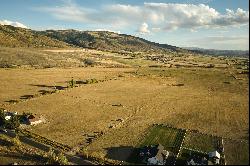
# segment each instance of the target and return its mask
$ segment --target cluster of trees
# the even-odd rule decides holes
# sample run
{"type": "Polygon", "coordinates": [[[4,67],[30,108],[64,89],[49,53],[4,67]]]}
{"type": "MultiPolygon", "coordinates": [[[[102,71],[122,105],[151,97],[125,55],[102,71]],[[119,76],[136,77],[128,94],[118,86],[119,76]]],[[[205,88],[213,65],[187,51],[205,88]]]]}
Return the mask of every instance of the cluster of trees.
{"type": "Polygon", "coordinates": [[[20,125],[20,117],[17,115],[10,116],[12,117],[8,120],[5,119],[5,113],[2,109],[0,112],[0,126],[4,128],[11,129],[15,129],[19,127],[20,125]]]}
{"type": "Polygon", "coordinates": [[[9,120],[7,120],[5,119],[6,115],[6,111],[5,113],[4,109],[0,108],[0,127],[8,129],[15,129],[19,127],[20,126],[20,122],[25,120],[25,118],[26,120],[28,116],[32,114],[30,113],[25,113],[25,112],[21,115],[15,115],[13,114],[9,120]]]}

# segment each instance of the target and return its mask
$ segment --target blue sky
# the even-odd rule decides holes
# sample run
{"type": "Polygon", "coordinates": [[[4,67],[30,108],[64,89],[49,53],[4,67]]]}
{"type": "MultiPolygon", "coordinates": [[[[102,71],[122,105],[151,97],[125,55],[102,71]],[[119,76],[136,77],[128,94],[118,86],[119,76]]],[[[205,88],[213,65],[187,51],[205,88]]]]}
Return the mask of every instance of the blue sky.
{"type": "Polygon", "coordinates": [[[207,48],[220,49],[238,49],[249,50],[249,0],[150,0],[59,0],[1,0],[0,11],[0,24],[10,24],[15,26],[26,27],[37,30],[54,29],[67,29],[90,30],[107,30],[125,34],[129,34],[137,36],[156,42],[169,44],[183,47],[183,46],[207,48]]]}

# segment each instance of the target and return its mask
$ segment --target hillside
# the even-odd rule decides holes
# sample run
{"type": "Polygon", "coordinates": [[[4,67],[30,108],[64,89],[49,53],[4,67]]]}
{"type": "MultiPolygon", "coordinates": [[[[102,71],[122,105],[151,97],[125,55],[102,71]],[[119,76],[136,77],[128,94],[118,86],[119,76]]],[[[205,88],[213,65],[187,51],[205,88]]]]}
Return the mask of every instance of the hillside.
{"type": "Polygon", "coordinates": [[[0,25],[0,46],[7,47],[22,47],[47,48],[58,47],[56,48],[75,47],[88,48],[100,50],[105,51],[117,52],[121,53],[134,52],[160,53],[168,53],[179,52],[183,53],[187,52],[187,50],[166,44],[162,44],[151,42],[141,38],[129,35],[105,31],[88,31],[66,30],[56,30],[36,31],[29,29],[15,27],[8,25],[0,25]]]}
{"type": "Polygon", "coordinates": [[[173,52],[171,51],[178,52],[182,52],[185,50],[180,48],[173,46],[165,44],[160,44],[152,42],[146,40],[141,38],[128,35],[105,31],[88,31],[66,30],[48,30],[46,31],[41,31],[40,34],[46,35],[46,36],[57,39],[76,46],[87,48],[91,48],[101,50],[106,50],[116,52],[127,52],[125,51],[134,52],[147,52],[162,53],[173,52]]]}
{"type": "Polygon", "coordinates": [[[28,29],[21,28],[15,27],[8,25],[0,25],[0,46],[7,47],[36,47],[34,48],[41,47],[45,47],[49,48],[53,47],[60,48],[70,47],[70,45],[64,42],[53,39],[38,33],[35,31],[28,29]]]}

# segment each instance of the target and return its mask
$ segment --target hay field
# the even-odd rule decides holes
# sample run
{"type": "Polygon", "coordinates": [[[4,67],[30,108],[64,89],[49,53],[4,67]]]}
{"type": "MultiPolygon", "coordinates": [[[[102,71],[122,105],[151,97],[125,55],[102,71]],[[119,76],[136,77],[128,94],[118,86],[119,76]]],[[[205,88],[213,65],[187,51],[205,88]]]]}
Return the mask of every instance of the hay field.
{"type": "MultiPolygon", "coordinates": [[[[2,63],[14,62],[14,68],[0,68],[0,106],[10,111],[25,112],[42,115],[46,118],[46,123],[28,128],[33,132],[48,138],[68,145],[78,149],[85,149],[90,153],[94,153],[109,158],[114,149],[117,154],[122,154],[124,159],[128,157],[133,148],[140,144],[148,132],[148,128],[153,124],[168,124],[178,128],[197,130],[203,133],[234,139],[249,139],[249,99],[248,76],[239,65],[244,66],[246,60],[238,60],[237,64],[233,59],[223,59],[207,57],[194,57],[190,56],[181,58],[173,57],[173,62],[191,64],[187,67],[180,65],[173,67],[169,67],[168,62],[148,60],[141,57],[130,57],[112,53],[89,50],[38,50],[35,55],[34,50],[1,48],[2,56],[2,63]],[[73,77],[77,81],[91,79],[104,80],[94,84],[86,84],[67,90],[68,81],[73,77]],[[82,61],[86,58],[94,59],[99,65],[92,67],[82,67],[82,61]],[[193,63],[215,64],[214,68],[199,67],[193,63]],[[61,90],[57,93],[41,95],[43,91],[51,91],[55,89],[61,90]],[[226,64],[225,68],[217,66],[226,64]],[[51,62],[50,68],[45,67],[51,62]]],[[[236,148],[227,148],[233,153],[236,148]]],[[[236,161],[232,157],[231,162],[236,161]]]]}
{"type": "Polygon", "coordinates": [[[6,70],[1,68],[1,85],[0,89],[1,93],[1,103],[6,109],[19,112],[27,111],[40,115],[44,115],[47,120],[46,124],[36,126],[32,127],[32,131],[48,138],[73,146],[79,146],[85,143],[86,139],[84,135],[102,131],[104,134],[99,138],[95,140],[87,147],[90,152],[98,151],[106,155],[109,148],[123,146],[130,147],[136,146],[147,131],[147,128],[154,123],[167,123],[179,128],[186,128],[198,130],[205,133],[237,139],[245,139],[248,135],[248,112],[249,99],[248,80],[236,80],[230,76],[229,71],[220,69],[180,68],[140,68],[137,73],[133,72],[135,69],[114,68],[110,69],[92,67],[88,68],[66,69],[38,69],[34,70],[14,69],[6,70]],[[36,98],[15,104],[6,103],[5,101],[18,98],[23,95],[36,93],[44,88],[32,86],[30,84],[48,85],[59,84],[63,86],[72,76],[77,79],[94,78],[101,79],[107,77],[114,78],[108,81],[83,86],[36,98]],[[109,126],[115,122],[120,123],[111,129],[109,126]],[[124,119],[122,123],[117,122],[117,119],[124,119]],[[125,77],[117,77],[122,74],[125,77]],[[183,84],[183,86],[178,86],[178,84],[183,84]],[[231,82],[227,84],[223,82],[231,82]]]}

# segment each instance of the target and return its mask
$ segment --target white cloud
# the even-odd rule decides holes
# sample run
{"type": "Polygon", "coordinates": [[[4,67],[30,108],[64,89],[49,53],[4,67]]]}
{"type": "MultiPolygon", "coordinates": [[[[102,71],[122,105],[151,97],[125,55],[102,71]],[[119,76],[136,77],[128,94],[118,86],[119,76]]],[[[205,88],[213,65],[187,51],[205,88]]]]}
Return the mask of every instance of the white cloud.
{"type": "Polygon", "coordinates": [[[15,27],[28,28],[28,27],[23,24],[19,22],[15,22],[7,20],[3,20],[1,21],[0,19],[0,24],[3,25],[11,25],[15,27]]]}
{"type": "Polygon", "coordinates": [[[115,4],[111,5],[101,6],[99,10],[87,8],[83,8],[72,1],[67,1],[67,3],[61,5],[56,7],[44,7],[35,9],[44,12],[48,12],[54,17],[61,20],[85,23],[90,24],[100,24],[104,26],[108,25],[112,27],[119,28],[129,27],[131,28],[138,27],[134,30],[138,29],[147,32],[149,31],[146,26],[158,27],[159,28],[166,31],[175,30],[179,28],[184,28],[192,30],[196,30],[200,28],[220,28],[232,26],[240,26],[249,24],[249,11],[245,11],[239,8],[235,11],[227,9],[225,14],[221,13],[205,4],[189,4],[167,3],[145,3],[142,5],[138,6],[119,4],[115,4]],[[141,22],[145,22],[148,24],[140,25],[141,22]]]}
{"type": "Polygon", "coordinates": [[[161,28],[157,27],[153,27],[152,30],[154,32],[158,32],[162,29],[161,28]]]}
{"type": "Polygon", "coordinates": [[[238,49],[241,50],[243,49],[248,50],[249,48],[249,44],[248,46],[249,40],[249,38],[245,36],[226,36],[220,35],[222,36],[211,36],[199,38],[192,39],[187,42],[188,43],[189,43],[193,46],[195,45],[199,45],[199,47],[208,48],[221,49],[225,49],[232,48],[232,45],[234,49],[238,49]]]}
{"type": "Polygon", "coordinates": [[[138,32],[141,34],[151,33],[150,32],[148,28],[148,24],[144,22],[145,23],[141,23],[143,24],[139,27],[138,32]]]}
{"type": "Polygon", "coordinates": [[[95,29],[95,31],[105,31],[112,32],[120,34],[121,32],[120,31],[116,31],[108,29],[95,29]]]}

